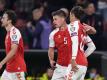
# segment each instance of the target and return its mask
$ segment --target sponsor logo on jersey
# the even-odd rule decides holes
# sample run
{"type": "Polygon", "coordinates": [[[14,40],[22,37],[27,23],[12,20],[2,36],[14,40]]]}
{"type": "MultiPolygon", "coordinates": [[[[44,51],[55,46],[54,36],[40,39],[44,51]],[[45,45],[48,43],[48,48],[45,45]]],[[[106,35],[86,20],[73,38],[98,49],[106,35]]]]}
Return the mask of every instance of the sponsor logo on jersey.
{"type": "Polygon", "coordinates": [[[77,32],[73,32],[72,34],[71,32],[71,36],[77,36],[77,32]]]}

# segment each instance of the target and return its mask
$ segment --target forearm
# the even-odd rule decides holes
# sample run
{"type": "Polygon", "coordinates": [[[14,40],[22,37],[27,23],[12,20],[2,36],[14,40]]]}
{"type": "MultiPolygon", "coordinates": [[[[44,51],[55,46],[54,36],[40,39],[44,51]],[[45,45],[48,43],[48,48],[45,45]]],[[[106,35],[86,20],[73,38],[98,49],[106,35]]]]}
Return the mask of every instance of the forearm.
{"type": "Polygon", "coordinates": [[[6,56],[0,63],[3,65],[6,63],[15,55],[16,51],[15,50],[11,50],[6,56]]]}
{"type": "Polygon", "coordinates": [[[90,30],[91,34],[96,34],[96,31],[94,27],[90,27],[92,28],[90,30]]]}
{"type": "Polygon", "coordinates": [[[86,57],[87,57],[92,54],[95,50],[96,48],[93,42],[91,42],[87,44],[88,47],[85,51],[86,57]]]}
{"type": "Polygon", "coordinates": [[[54,51],[51,49],[49,49],[48,52],[48,56],[50,61],[53,60],[54,60],[54,51]]]}

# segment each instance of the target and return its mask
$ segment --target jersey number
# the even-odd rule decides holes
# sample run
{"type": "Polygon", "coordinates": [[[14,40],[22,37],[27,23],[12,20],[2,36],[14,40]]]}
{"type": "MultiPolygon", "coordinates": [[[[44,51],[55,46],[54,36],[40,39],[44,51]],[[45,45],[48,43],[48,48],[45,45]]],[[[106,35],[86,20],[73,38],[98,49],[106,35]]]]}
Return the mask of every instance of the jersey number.
{"type": "Polygon", "coordinates": [[[67,44],[67,37],[64,37],[64,44],[67,44]]]}

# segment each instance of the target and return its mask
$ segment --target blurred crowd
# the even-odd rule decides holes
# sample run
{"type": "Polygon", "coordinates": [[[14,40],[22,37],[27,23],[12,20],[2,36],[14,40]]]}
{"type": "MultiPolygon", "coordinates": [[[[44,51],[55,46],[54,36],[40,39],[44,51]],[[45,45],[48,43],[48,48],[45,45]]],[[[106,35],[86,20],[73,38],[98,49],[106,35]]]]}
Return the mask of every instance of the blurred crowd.
{"type": "MultiPolygon", "coordinates": [[[[73,6],[78,5],[82,6],[84,9],[85,13],[86,13],[81,21],[84,23],[86,23],[94,27],[97,31],[98,32],[94,35],[90,35],[95,44],[97,48],[96,50],[101,51],[106,51],[107,45],[107,10],[107,1],[105,0],[57,0],[59,1],[51,0],[0,0],[0,17],[2,17],[2,15],[5,10],[10,9],[14,10],[17,14],[17,16],[18,18],[15,26],[20,30],[24,40],[24,48],[27,49],[48,49],[48,38],[50,33],[54,28],[52,21],[51,12],[57,10],[61,8],[63,8],[68,14],[69,16],[69,12],[73,6]]],[[[4,49],[4,42],[6,33],[5,29],[0,26],[0,49],[4,49]]],[[[68,15],[67,22],[69,25],[69,17],[68,15]]]]}

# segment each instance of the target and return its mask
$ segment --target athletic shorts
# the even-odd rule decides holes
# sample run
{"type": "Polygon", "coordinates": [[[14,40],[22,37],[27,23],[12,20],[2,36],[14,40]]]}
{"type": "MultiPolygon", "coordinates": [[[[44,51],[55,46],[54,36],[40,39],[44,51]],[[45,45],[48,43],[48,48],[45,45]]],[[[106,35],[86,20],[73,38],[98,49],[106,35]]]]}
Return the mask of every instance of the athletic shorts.
{"type": "Polygon", "coordinates": [[[77,65],[79,69],[78,70],[78,71],[74,73],[75,72],[71,71],[71,66],[68,66],[66,75],[65,76],[66,79],[64,80],[84,80],[85,75],[87,70],[87,67],[86,66],[78,65],[77,65]]]}
{"type": "Polygon", "coordinates": [[[25,80],[25,76],[24,72],[7,72],[5,69],[2,75],[0,80],[25,80]]]}
{"type": "Polygon", "coordinates": [[[60,64],[56,64],[56,68],[55,69],[51,80],[65,80],[65,77],[64,77],[66,73],[66,71],[68,67],[59,65],[60,64]]]}

